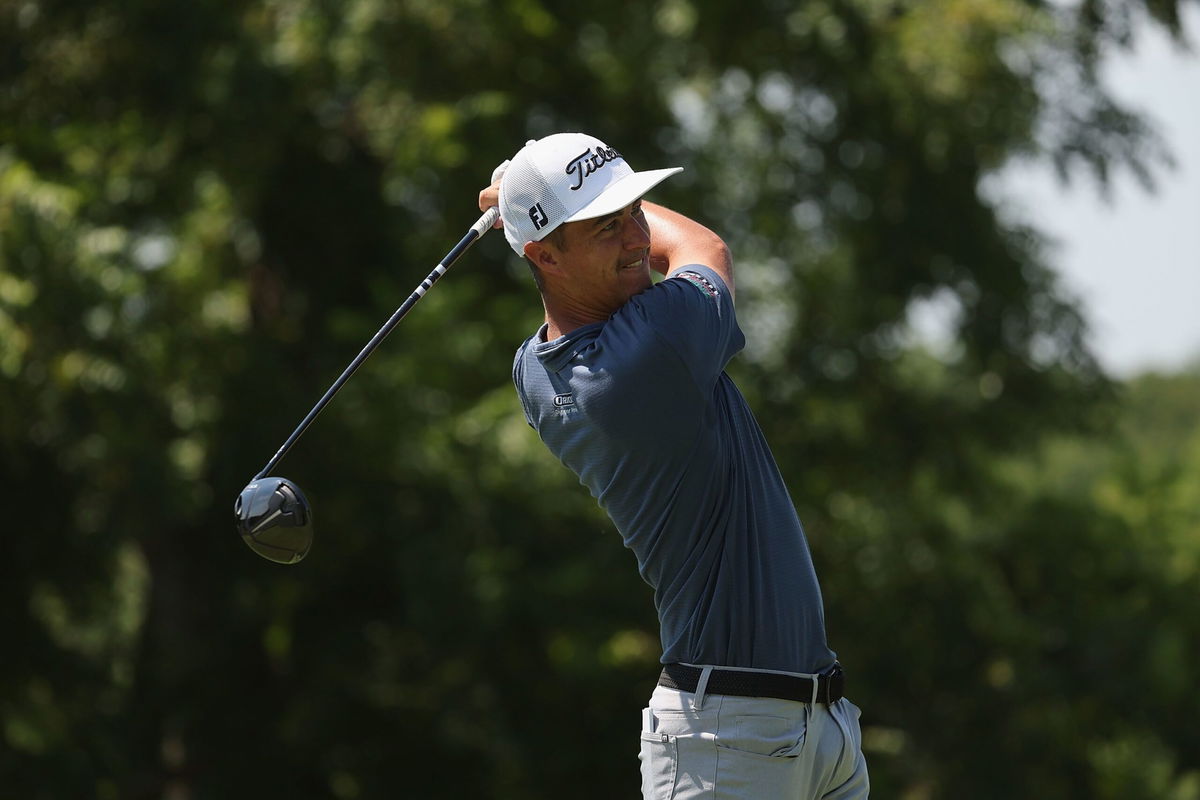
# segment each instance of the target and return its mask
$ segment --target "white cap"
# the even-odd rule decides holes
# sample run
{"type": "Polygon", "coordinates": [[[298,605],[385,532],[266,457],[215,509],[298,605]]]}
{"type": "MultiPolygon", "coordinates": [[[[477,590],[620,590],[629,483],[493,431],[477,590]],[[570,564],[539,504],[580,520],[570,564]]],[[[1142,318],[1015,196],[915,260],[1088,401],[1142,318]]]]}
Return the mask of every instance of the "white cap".
{"type": "Polygon", "coordinates": [[[565,222],[591,219],[615,212],[631,204],[667,177],[681,171],[681,167],[635,172],[616,151],[594,137],[580,133],[561,133],[528,142],[509,162],[501,178],[499,201],[506,239],[517,255],[524,255],[525,243],[541,240],[565,222]]]}

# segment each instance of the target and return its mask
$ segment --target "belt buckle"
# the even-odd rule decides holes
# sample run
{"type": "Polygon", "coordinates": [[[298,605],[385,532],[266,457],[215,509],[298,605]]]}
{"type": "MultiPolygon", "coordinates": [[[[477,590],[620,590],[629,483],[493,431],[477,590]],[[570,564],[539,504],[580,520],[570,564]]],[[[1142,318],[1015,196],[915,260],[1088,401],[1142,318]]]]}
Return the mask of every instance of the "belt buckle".
{"type": "Polygon", "coordinates": [[[845,674],[841,664],[837,662],[825,673],[818,677],[818,701],[830,706],[834,704],[844,696],[845,680],[845,674]]]}

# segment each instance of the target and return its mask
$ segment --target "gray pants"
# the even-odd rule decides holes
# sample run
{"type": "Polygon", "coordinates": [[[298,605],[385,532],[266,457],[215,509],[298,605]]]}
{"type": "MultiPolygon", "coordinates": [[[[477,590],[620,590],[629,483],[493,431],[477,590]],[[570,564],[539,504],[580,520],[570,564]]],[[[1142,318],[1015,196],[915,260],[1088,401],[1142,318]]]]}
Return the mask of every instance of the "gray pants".
{"type": "Polygon", "coordinates": [[[696,694],[658,686],[643,714],[640,755],[643,800],[861,800],[868,797],[869,781],[862,750],[858,708],[844,698],[830,706],[778,699],[696,694]]]}

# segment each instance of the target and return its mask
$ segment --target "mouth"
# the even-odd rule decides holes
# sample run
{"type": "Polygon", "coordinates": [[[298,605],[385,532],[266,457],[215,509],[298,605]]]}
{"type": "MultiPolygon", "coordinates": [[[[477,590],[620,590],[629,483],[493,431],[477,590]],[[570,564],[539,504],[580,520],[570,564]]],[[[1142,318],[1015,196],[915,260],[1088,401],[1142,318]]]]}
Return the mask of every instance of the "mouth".
{"type": "Polygon", "coordinates": [[[637,259],[628,263],[620,265],[619,268],[621,271],[630,270],[634,270],[648,267],[648,254],[644,254],[637,259]]]}

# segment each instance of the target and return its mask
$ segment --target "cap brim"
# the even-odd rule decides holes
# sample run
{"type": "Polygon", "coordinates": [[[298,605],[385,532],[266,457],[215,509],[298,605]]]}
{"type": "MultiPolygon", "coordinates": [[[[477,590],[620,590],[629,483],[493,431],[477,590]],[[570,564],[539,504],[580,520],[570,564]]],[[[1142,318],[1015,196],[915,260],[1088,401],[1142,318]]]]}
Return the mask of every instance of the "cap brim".
{"type": "Polygon", "coordinates": [[[570,222],[597,218],[618,211],[634,202],[668,177],[682,171],[682,167],[669,168],[631,173],[610,185],[590,203],[563,221],[570,222]]]}

